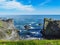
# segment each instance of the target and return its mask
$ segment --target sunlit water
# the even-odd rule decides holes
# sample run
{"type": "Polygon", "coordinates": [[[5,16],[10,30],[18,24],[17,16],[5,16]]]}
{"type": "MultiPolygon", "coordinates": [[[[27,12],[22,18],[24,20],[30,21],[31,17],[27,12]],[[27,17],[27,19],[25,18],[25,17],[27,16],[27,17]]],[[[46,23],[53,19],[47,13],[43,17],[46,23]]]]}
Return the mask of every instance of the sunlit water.
{"type": "MultiPolygon", "coordinates": [[[[42,34],[40,32],[43,28],[43,23],[43,19],[42,19],[38,16],[3,16],[4,20],[6,18],[12,18],[14,20],[14,24],[16,28],[20,30],[19,34],[21,38],[32,38],[30,37],[37,38],[42,38],[42,34]],[[31,29],[27,30],[25,30],[24,25],[30,25],[31,27],[31,29]],[[42,25],[38,25],[41,24],[42,24],[42,25]]],[[[12,37],[13,37],[13,36],[12,35],[12,37]]],[[[10,36],[10,38],[11,38],[11,37],[10,36]]]]}

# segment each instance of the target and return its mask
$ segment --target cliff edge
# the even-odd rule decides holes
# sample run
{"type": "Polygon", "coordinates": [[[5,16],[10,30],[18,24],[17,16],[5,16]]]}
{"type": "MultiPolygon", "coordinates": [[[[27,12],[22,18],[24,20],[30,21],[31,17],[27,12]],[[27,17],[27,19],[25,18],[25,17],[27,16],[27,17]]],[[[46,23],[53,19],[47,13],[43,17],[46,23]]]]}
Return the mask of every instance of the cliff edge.
{"type": "Polygon", "coordinates": [[[0,19],[0,40],[19,40],[20,39],[17,29],[15,28],[13,19],[9,19],[3,20],[5,19],[0,19]]]}
{"type": "Polygon", "coordinates": [[[60,20],[54,20],[46,18],[44,20],[44,27],[42,31],[41,31],[43,35],[44,38],[51,39],[60,39],[60,20]]]}

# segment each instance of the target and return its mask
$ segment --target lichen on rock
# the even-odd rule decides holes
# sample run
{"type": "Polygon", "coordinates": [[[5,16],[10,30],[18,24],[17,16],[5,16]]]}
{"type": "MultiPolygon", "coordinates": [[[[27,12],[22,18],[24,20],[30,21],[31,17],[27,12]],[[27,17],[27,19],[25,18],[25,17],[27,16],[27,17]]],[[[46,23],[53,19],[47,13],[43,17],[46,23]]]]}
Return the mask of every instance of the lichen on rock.
{"type": "Polygon", "coordinates": [[[3,20],[5,19],[0,19],[0,40],[19,40],[20,38],[19,33],[18,35],[18,31],[15,27],[14,24],[13,19],[9,19],[3,20]]]}

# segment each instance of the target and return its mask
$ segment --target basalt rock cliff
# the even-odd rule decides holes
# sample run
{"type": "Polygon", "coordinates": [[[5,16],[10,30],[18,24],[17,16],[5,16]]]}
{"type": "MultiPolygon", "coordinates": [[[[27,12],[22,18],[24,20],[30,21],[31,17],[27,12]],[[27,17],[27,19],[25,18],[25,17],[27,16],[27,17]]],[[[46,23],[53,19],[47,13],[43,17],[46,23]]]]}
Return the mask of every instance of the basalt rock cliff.
{"type": "Polygon", "coordinates": [[[49,39],[60,39],[60,20],[54,20],[46,18],[44,18],[44,26],[42,31],[40,32],[42,33],[44,38],[49,39]]]}

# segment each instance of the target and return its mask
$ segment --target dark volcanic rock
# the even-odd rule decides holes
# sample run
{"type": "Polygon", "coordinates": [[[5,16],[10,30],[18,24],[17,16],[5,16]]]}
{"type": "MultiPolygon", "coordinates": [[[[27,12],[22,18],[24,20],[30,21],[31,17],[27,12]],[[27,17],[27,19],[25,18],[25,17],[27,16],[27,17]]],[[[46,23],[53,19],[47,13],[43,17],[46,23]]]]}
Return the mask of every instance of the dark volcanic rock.
{"type": "Polygon", "coordinates": [[[51,39],[59,39],[60,37],[60,20],[54,20],[45,18],[44,21],[44,27],[42,31],[40,32],[42,33],[44,38],[51,39]]]}
{"type": "Polygon", "coordinates": [[[24,26],[25,30],[29,30],[30,28],[30,26],[28,25],[26,25],[24,26]]]}

